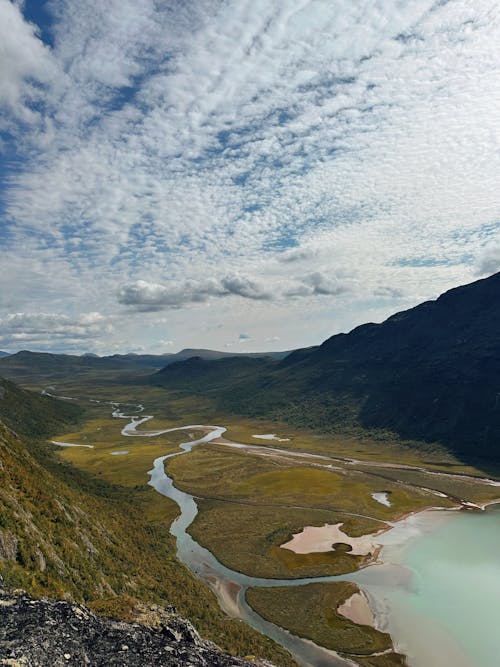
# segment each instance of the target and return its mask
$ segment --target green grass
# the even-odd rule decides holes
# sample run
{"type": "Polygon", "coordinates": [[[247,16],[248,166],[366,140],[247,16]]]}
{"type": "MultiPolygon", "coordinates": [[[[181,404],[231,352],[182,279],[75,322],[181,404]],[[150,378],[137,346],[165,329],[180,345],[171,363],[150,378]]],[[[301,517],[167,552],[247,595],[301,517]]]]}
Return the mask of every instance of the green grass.
{"type": "MultiPolygon", "coordinates": [[[[220,409],[213,399],[142,385],[140,375],[103,373],[98,376],[90,372],[58,384],[55,393],[78,397],[86,418],[75,428],[57,426],[59,440],[94,445],[94,449],[46,447],[38,441],[30,443],[41,487],[38,491],[30,474],[18,472],[28,489],[16,488],[13,499],[27,507],[36,529],[68,568],[61,574],[49,550],[20,524],[16,529],[15,504],[3,496],[2,515],[6,530],[16,531],[21,543],[19,562],[5,564],[0,568],[10,581],[36,592],[70,596],[85,601],[98,611],[128,617],[136,599],[177,605],[180,612],[191,619],[202,633],[230,651],[265,656],[284,666],[293,663],[286,653],[245,625],[226,618],[219,609],[212,593],[175,559],[175,544],[167,529],[177,512],[175,504],[146,486],[153,459],[176,450],[179,443],[191,437],[185,430],[153,438],[120,436],[125,420],[112,419],[110,405],[89,403],[88,398],[143,403],[146,413],[156,417],[142,426],[144,430],[176,427],[184,424],[203,423],[228,426],[227,438],[259,446],[380,462],[396,461],[446,471],[480,475],[480,470],[464,464],[438,447],[413,451],[411,444],[358,432],[326,434],[277,421],[243,418],[220,409]],[[263,441],[251,437],[258,433],[276,433],[291,440],[287,442],[263,441]],[[40,549],[48,565],[43,573],[38,566],[40,549]],[[85,540],[98,548],[90,559],[85,540]],[[130,450],[126,456],[110,456],[115,450],[130,450]],[[49,501],[54,492],[63,509],[49,501]],[[65,515],[76,516],[80,517],[74,526],[65,515]]],[[[342,573],[356,569],[366,560],[341,551],[300,555],[279,547],[306,525],[344,522],[344,530],[352,537],[376,531],[385,522],[429,506],[451,507],[451,502],[414,486],[425,486],[473,501],[485,501],[500,496],[497,488],[449,476],[333,462],[340,470],[316,467],[303,460],[257,456],[210,443],[168,462],[168,470],[178,487],[198,497],[200,512],[189,530],[195,539],[212,551],[226,566],[257,576],[287,578],[342,573]],[[371,492],[389,490],[393,507],[387,508],[371,499],[371,492]],[[374,519],[347,516],[346,512],[361,514],[374,519]]],[[[289,587],[277,596],[275,605],[269,604],[266,618],[280,624],[284,612],[317,634],[315,641],[325,642],[327,627],[340,633],[346,646],[381,641],[379,635],[341,624],[335,612],[323,617],[302,595],[311,591],[311,600],[333,607],[335,589],[301,589],[292,600],[289,587]]],[[[358,658],[360,664],[375,667],[403,665],[399,656],[389,655],[358,658]]],[[[68,402],[66,420],[78,418],[79,408],[68,402]]],[[[267,592],[255,590],[253,602],[258,606],[267,592]]]]}
{"type": "Polygon", "coordinates": [[[189,439],[189,433],[184,431],[152,438],[121,436],[120,431],[126,421],[110,418],[104,419],[92,419],[77,431],[60,434],[54,440],[79,444],[91,444],[93,448],[56,448],[56,454],[65,461],[72,463],[82,469],[111,483],[126,486],[146,484],[149,479],[147,471],[151,469],[154,459],[178,450],[178,444],[189,439]],[[129,451],[127,455],[113,456],[112,451],[129,451]]]}
{"type": "MultiPolygon", "coordinates": [[[[121,421],[114,420],[118,442],[113,441],[111,424],[93,419],[90,424],[69,435],[86,440],[92,439],[96,449],[58,449],[39,440],[21,440],[0,422],[0,531],[4,539],[13,546],[12,556],[0,563],[0,573],[8,585],[27,589],[33,594],[73,600],[84,603],[97,612],[130,619],[137,601],[174,605],[180,614],[190,619],[202,635],[235,654],[244,655],[253,654],[285,666],[296,664],[287,652],[245,624],[224,616],[211,590],[177,560],[175,541],[168,529],[177,513],[177,506],[145,484],[153,456],[175,447],[178,434],[162,443],[136,438],[127,438],[128,449],[138,446],[131,458],[110,456],[110,451],[119,447],[121,421]]],[[[47,402],[35,396],[31,405],[34,411],[45,408],[47,402]]]]}
{"type": "Polygon", "coordinates": [[[337,513],[320,510],[270,507],[204,500],[198,500],[199,513],[188,531],[198,542],[209,549],[226,566],[251,576],[271,578],[296,578],[312,576],[335,575],[353,571],[359,568],[368,559],[360,556],[353,556],[341,551],[333,551],[325,553],[297,554],[280,546],[306,525],[319,525],[343,522],[345,530],[349,533],[353,531],[377,532],[385,525],[375,521],[357,519],[337,513]]]}
{"type": "MultiPolygon", "coordinates": [[[[286,628],[296,635],[310,639],[320,645],[347,656],[364,656],[392,649],[391,636],[368,626],[356,624],[337,613],[337,608],[353,594],[359,590],[355,584],[347,582],[332,582],[311,584],[296,587],[250,588],[246,594],[246,598],[251,607],[265,618],[286,628]]],[[[381,661],[380,665],[404,665],[404,658],[399,655],[396,661],[393,653],[392,663],[381,661]]]]}
{"type": "Polygon", "coordinates": [[[393,520],[409,512],[431,506],[451,506],[450,502],[425,491],[399,484],[350,468],[340,472],[309,466],[300,460],[294,462],[260,456],[212,444],[199,446],[187,455],[167,461],[167,468],[177,487],[199,497],[246,502],[261,505],[271,504],[284,507],[301,507],[352,512],[383,520],[393,520]],[[371,493],[390,489],[393,506],[389,509],[371,498],[371,493]]]}

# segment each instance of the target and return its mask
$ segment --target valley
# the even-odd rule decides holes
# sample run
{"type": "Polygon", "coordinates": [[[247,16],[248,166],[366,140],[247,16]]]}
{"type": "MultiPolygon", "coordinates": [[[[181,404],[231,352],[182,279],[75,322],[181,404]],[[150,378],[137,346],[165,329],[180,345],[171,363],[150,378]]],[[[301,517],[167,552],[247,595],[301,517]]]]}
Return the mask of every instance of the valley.
{"type": "Polygon", "coordinates": [[[344,664],[343,660],[356,660],[356,664],[385,665],[405,664],[405,658],[392,650],[390,636],[368,626],[357,624],[335,611],[359,589],[354,581],[347,587],[346,577],[378,559],[380,548],[355,556],[345,544],[323,552],[296,553],[280,546],[307,526],[338,525],[353,539],[368,534],[376,544],[378,536],[406,515],[432,507],[450,508],[491,502],[500,496],[498,485],[476,469],[447,454],[428,453],[423,460],[412,449],[389,442],[375,445],[367,439],[334,439],[308,430],[297,431],[283,423],[241,420],[225,413],[210,421],[227,424],[227,429],[200,425],[209,409],[209,403],[196,412],[196,403],[148,386],[129,387],[93,386],[86,384],[94,399],[82,399],[72,384],[62,384],[54,389],[85,404],[90,418],[77,430],[58,434],[55,440],[80,446],[59,448],[58,457],[112,484],[133,488],[144,483],[153,461],[161,477],[163,465],[177,492],[165,492],[184,508],[185,495],[195,500],[196,508],[185,527],[187,532],[176,535],[178,556],[215,591],[223,610],[242,618],[289,649],[300,664],[344,664]],[[310,645],[282,634],[274,625],[284,627],[337,654],[317,656],[310,645]],[[206,550],[215,557],[216,566],[207,566],[206,550]],[[186,441],[188,453],[178,457],[179,444],[186,441]],[[374,495],[385,493],[391,504],[383,504],[374,495]],[[253,438],[267,432],[280,434],[274,438],[253,438]],[[193,559],[193,539],[202,552],[193,559]],[[149,419],[151,404],[159,412],[149,419]],[[179,546],[187,537],[189,549],[179,546]],[[266,602],[266,590],[274,603],[266,602]],[[317,595],[324,603],[314,604],[317,595]],[[125,426],[116,421],[125,417],[125,426]]]}
{"type": "Polygon", "coordinates": [[[388,319],[330,339],[320,346],[273,357],[260,354],[232,356],[201,350],[201,356],[167,360],[152,355],[74,356],[23,352],[0,359],[0,374],[23,385],[24,389],[3,379],[0,417],[13,434],[5,436],[11,456],[5,465],[14,472],[3,499],[0,572],[8,584],[24,586],[33,594],[68,595],[99,613],[132,620],[139,603],[173,603],[202,634],[233,654],[255,656],[284,666],[323,667],[352,665],[428,667],[428,646],[417,638],[433,633],[432,665],[445,667],[448,654],[462,667],[491,667],[491,623],[500,611],[484,616],[474,595],[470,612],[487,634],[479,649],[473,641],[480,628],[467,633],[442,600],[459,605],[468,595],[455,581],[470,581],[483,559],[494,580],[484,582],[484,592],[494,589],[500,471],[495,446],[498,421],[495,377],[496,339],[485,329],[498,316],[490,296],[497,286],[498,274],[388,319]],[[13,465],[16,450],[35,462],[42,474],[34,479],[26,466],[13,465]],[[437,584],[429,568],[434,561],[444,570],[437,584]],[[428,334],[429,318],[439,333],[428,334]],[[433,590],[444,586],[436,602],[433,590]]]}

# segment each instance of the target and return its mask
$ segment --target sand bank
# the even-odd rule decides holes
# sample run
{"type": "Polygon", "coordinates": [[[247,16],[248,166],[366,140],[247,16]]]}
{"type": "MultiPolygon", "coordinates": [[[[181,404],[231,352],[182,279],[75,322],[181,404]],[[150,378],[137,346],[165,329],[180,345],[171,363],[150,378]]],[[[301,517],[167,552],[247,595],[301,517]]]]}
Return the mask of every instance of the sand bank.
{"type": "Polygon", "coordinates": [[[355,593],[337,608],[337,613],[360,625],[368,625],[374,628],[375,622],[374,617],[368,601],[365,595],[361,592],[355,593]]]}
{"type": "Polygon", "coordinates": [[[366,535],[359,537],[352,537],[348,535],[341,530],[343,523],[333,524],[335,525],[326,524],[320,527],[307,526],[299,533],[295,534],[291,540],[281,545],[281,548],[288,549],[298,554],[302,554],[324,552],[335,550],[334,545],[338,543],[346,544],[351,546],[350,554],[355,555],[365,556],[373,554],[377,551],[377,547],[373,541],[374,535],[366,535]]]}

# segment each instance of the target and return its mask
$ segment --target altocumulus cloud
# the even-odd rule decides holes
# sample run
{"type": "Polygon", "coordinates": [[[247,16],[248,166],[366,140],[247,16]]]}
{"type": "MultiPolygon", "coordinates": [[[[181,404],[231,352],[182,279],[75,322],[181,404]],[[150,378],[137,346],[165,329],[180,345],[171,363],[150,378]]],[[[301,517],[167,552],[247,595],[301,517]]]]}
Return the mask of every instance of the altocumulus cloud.
{"type": "MultiPolygon", "coordinates": [[[[147,347],[166,336],[195,345],[214,346],[236,337],[252,306],[252,347],[273,331],[287,347],[317,343],[317,337],[388,315],[397,306],[409,306],[498,267],[499,195],[500,15],[496,0],[416,0],[404,3],[399,0],[297,0],[240,2],[124,0],[51,0],[44,4],[46,22],[41,31],[27,20],[29,3],[0,0],[0,150],[6,150],[0,199],[0,319],[14,312],[59,312],[81,327],[69,313],[101,311],[120,326],[107,335],[110,349],[124,341],[147,347]],[[167,335],[153,315],[159,309],[170,309],[167,335]],[[189,306],[215,300],[217,313],[189,306]],[[133,313],[150,310],[149,328],[133,313]],[[222,320],[227,331],[214,328],[222,320]]],[[[51,337],[55,348],[78,341],[69,324],[51,337]]],[[[29,324],[12,333],[33,337],[29,324]]]]}
{"type": "MultiPolygon", "coordinates": [[[[0,42],[2,46],[2,54],[0,60],[0,106],[5,106],[11,113],[11,118],[26,123],[35,123],[41,119],[41,114],[34,110],[33,103],[44,99],[44,91],[43,86],[53,82],[57,70],[57,65],[50,51],[36,35],[36,26],[25,21],[18,5],[6,0],[0,0],[0,42]]],[[[3,122],[0,120],[0,130],[6,130],[7,117],[3,115],[3,122]]]]}
{"type": "Polygon", "coordinates": [[[500,270],[500,243],[488,245],[479,256],[477,261],[476,272],[479,275],[488,275],[500,270]]]}

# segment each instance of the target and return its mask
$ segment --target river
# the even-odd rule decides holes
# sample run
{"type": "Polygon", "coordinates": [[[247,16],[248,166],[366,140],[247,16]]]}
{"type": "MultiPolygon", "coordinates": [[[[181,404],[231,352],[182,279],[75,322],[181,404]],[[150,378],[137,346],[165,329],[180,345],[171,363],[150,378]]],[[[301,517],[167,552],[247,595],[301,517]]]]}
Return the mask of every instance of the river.
{"type": "MultiPolygon", "coordinates": [[[[298,586],[314,582],[354,581],[367,593],[381,629],[390,632],[396,649],[408,656],[408,667],[497,667],[500,663],[496,639],[500,608],[500,505],[491,505],[485,512],[429,510],[412,515],[376,538],[383,549],[383,561],[347,575],[284,580],[251,577],[225,567],[212,553],[194,540],[187,531],[198,511],[194,497],[176,488],[165,470],[165,461],[188,452],[198,445],[220,439],[226,428],[218,426],[192,425],[160,430],[136,430],[154,417],[127,415],[119,411],[119,403],[113,403],[113,417],[129,420],[122,430],[122,435],[130,437],[152,437],[175,431],[202,430],[202,437],[180,444],[178,452],[157,458],[149,472],[151,486],[177,503],[181,512],[170,527],[170,533],[176,537],[178,558],[215,591],[220,605],[229,615],[239,618],[288,649],[302,667],[344,667],[357,664],[309,641],[298,637],[260,617],[244,600],[247,587],[298,586]]],[[[227,442],[227,446],[261,448],[227,442]]]]}

